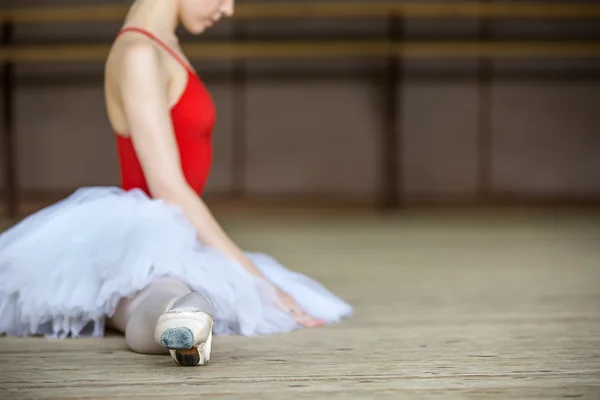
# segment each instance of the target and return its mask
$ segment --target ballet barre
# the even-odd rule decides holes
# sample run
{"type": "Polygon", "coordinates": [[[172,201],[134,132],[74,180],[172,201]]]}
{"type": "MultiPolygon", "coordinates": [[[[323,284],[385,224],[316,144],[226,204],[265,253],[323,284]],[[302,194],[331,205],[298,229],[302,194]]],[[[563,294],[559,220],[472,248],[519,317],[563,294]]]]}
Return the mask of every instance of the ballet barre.
{"type": "MultiPolygon", "coordinates": [[[[470,41],[410,42],[394,43],[383,40],[379,41],[280,42],[272,43],[259,42],[235,43],[183,43],[182,47],[188,57],[195,60],[240,59],[244,60],[269,59],[293,59],[318,58],[325,59],[348,58],[370,58],[395,57],[436,59],[449,58],[453,59],[489,57],[502,58],[520,58],[595,57],[600,56],[600,42],[543,42],[539,41],[499,42],[470,41]]],[[[29,63],[82,62],[96,62],[105,60],[111,45],[95,45],[31,45],[0,49],[0,62],[29,63]]]]}
{"type": "MultiPolygon", "coordinates": [[[[402,207],[401,156],[402,138],[399,89],[402,67],[404,59],[478,59],[480,63],[477,78],[481,92],[478,113],[479,125],[478,180],[482,197],[488,195],[491,179],[491,118],[489,89],[492,75],[490,59],[596,57],[600,57],[600,41],[491,41],[488,20],[501,19],[600,19],[600,5],[587,3],[502,2],[418,3],[380,2],[290,3],[283,2],[273,3],[251,2],[238,4],[234,21],[234,33],[231,42],[189,42],[181,45],[191,60],[234,59],[234,110],[244,109],[243,93],[246,79],[243,62],[249,60],[290,59],[334,59],[373,58],[387,60],[382,82],[384,132],[381,137],[382,207],[390,209],[402,207]],[[380,19],[390,27],[388,37],[377,40],[362,40],[259,42],[248,41],[236,20],[293,19],[380,19]],[[407,41],[403,38],[402,23],[410,19],[480,19],[480,31],[477,40],[453,41],[407,41]]],[[[12,41],[14,25],[27,24],[82,22],[113,22],[123,20],[128,8],[122,5],[98,5],[94,6],[61,6],[0,10],[0,21],[3,31],[0,53],[4,102],[4,134],[8,212],[10,217],[17,217],[19,206],[14,137],[14,64],[76,62],[104,62],[111,44],[40,44],[17,45],[12,41]]],[[[245,129],[244,112],[236,112],[240,118],[234,118],[234,193],[243,194],[243,171],[245,129]]]]}
{"type": "MultiPolygon", "coordinates": [[[[502,3],[482,2],[430,2],[426,3],[414,2],[361,2],[351,1],[312,3],[290,2],[256,2],[237,4],[234,19],[239,20],[267,19],[324,18],[399,18],[424,19],[474,18],[565,19],[600,18],[600,5],[587,3],[556,3],[524,1],[502,3]]],[[[122,5],[105,5],[73,6],[60,6],[10,9],[0,10],[0,22],[25,23],[81,22],[106,22],[123,20],[129,7],[122,5]]]]}

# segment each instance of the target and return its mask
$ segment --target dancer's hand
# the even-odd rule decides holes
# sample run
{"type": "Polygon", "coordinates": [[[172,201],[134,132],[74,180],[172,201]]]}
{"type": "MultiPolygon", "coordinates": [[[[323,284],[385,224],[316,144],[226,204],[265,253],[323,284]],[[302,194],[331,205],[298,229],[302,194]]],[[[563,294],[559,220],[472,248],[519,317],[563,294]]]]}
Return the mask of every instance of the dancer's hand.
{"type": "Polygon", "coordinates": [[[291,296],[284,292],[279,288],[275,285],[276,292],[280,305],[284,311],[290,313],[293,318],[300,324],[306,327],[314,327],[324,325],[323,321],[316,319],[307,314],[296,302],[291,296]]]}

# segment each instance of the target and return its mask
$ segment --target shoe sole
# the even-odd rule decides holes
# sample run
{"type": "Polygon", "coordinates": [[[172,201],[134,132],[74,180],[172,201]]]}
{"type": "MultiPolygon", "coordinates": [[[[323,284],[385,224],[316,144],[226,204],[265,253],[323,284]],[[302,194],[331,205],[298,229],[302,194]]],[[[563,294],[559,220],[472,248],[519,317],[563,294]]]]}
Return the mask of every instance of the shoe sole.
{"type": "Polygon", "coordinates": [[[161,336],[160,341],[161,345],[168,349],[173,350],[180,350],[189,349],[194,346],[194,336],[192,332],[189,328],[185,327],[177,327],[175,328],[169,328],[164,331],[161,336]]]}

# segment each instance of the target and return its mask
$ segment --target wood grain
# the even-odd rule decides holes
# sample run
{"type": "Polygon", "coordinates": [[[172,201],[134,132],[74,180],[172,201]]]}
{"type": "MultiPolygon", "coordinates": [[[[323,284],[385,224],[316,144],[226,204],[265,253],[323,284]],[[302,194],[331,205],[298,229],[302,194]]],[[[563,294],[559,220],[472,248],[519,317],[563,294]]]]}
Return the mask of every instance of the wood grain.
{"type": "Polygon", "coordinates": [[[336,326],[263,337],[216,337],[212,362],[201,368],[174,367],[169,357],[138,355],[127,350],[122,337],[113,335],[105,339],[52,341],[36,338],[0,338],[0,399],[200,398],[323,399],[569,399],[599,399],[600,391],[600,211],[575,212],[559,211],[549,212],[515,209],[496,212],[409,212],[398,215],[335,215],[229,212],[218,216],[226,228],[243,248],[264,250],[289,266],[314,277],[356,306],[356,317],[336,326]]]}

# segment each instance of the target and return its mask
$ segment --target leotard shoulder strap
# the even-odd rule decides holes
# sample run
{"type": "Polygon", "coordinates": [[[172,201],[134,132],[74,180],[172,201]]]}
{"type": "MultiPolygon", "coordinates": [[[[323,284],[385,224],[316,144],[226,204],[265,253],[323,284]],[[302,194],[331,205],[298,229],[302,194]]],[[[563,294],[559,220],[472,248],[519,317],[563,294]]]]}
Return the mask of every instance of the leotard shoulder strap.
{"type": "Polygon", "coordinates": [[[130,26],[132,27],[126,27],[122,29],[117,36],[117,37],[127,32],[136,32],[142,34],[146,36],[158,44],[180,63],[187,71],[192,72],[191,68],[174,50],[163,41],[156,36],[150,32],[141,28],[130,26]]]}

